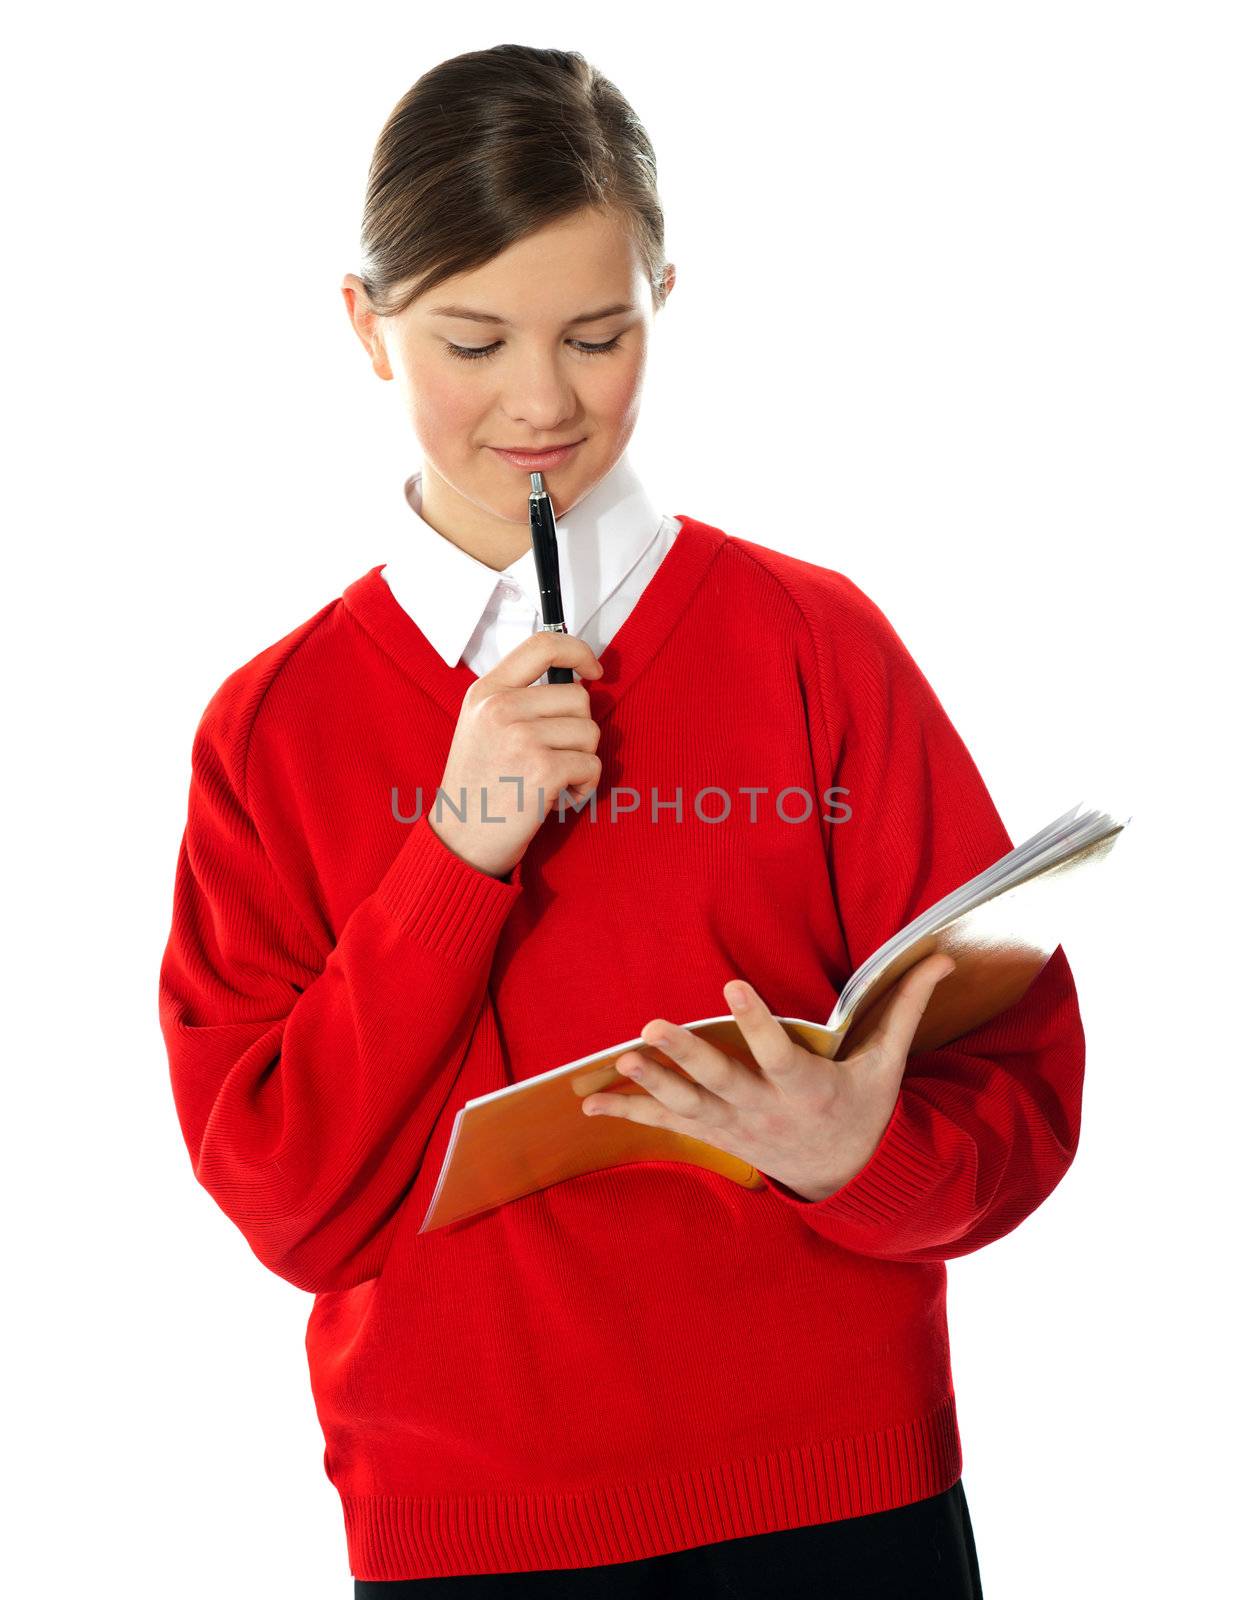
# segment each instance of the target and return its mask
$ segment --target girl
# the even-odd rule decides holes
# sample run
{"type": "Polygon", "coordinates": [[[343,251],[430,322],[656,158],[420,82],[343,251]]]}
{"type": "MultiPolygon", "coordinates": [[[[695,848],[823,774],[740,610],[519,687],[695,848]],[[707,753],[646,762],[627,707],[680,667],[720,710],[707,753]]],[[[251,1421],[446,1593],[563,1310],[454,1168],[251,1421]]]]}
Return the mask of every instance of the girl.
{"type": "Polygon", "coordinates": [[[176,1105],[196,1174],[267,1267],[315,1296],[305,1342],[328,1475],[340,1494],[356,1595],[568,1595],[980,1596],[947,1343],[945,1263],[1006,1234],[1042,1202],[1072,1162],[1079,1131],[1084,1045],[1072,975],[1059,947],[1021,1003],[951,1046],[906,1058],[917,1018],[952,963],[936,954],[906,974],[877,1034],[842,1064],[798,1048],[773,1015],[826,1016],[849,973],[893,932],[1012,846],[967,749],[887,618],[843,575],[653,505],[627,458],[655,318],[672,290],[650,142],[623,96],[577,53],[508,45],[447,60],[419,80],[390,115],[374,155],[363,221],[364,269],[342,285],[351,321],[379,377],[394,383],[423,449],[424,469],[407,480],[387,560],[224,681],[199,725],[160,999],[176,1105]],[[759,1168],[760,1189],[669,1159],[589,1172],[451,1226],[419,1233],[457,1109],[468,1099],[637,1034],[649,1047],[622,1058],[630,1084],[586,1097],[580,1115],[639,1118],[690,1134],[759,1168]],[[526,500],[538,464],[558,510],[567,637],[541,631],[526,500]],[[739,1064],[675,1024],[731,1008],[754,1065],[739,1064]],[[549,665],[574,668],[571,684],[548,684],[549,665]]]}

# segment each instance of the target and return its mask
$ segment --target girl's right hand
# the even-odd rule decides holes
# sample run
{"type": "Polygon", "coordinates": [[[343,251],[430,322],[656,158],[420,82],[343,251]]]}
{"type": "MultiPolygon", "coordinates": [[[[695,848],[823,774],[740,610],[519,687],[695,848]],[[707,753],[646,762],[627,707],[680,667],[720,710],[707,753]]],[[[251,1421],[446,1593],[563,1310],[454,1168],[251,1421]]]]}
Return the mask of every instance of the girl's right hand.
{"type": "Polygon", "coordinates": [[[467,689],[440,785],[443,792],[440,821],[436,794],[427,809],[428,825],[451,851],[480,870],[498,877],[508,876],[564,789],[577,806],[599,783],[601,763],[596,753],[601,729],[590,717],[590,698],[584,683],[541,684],[536,681],[552,666],[566,666],[593,680],[604,671],[590,647],[578,637],[544,630],[529,636],[467,689]]]}

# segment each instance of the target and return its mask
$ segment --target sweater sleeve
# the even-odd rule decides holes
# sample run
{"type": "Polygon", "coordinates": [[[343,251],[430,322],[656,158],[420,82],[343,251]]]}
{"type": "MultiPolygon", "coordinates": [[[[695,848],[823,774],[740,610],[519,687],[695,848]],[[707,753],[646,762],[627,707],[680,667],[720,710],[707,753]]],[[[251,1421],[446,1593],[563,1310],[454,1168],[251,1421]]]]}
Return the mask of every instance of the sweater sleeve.
{"type": "Polygon", "coordinates": [[[451,852],[420,816],[372,892],[354,906],[331,949],[310,933],[283,886],[245,800],[244,763],[248,730],[230,707],[225,684],[208,707],[194,739],[187,820],[175,873],[171,930],[160,969],[159,1008],[177,1113],[197,1179],[237,1226],[264,1265],[299,1288],[315,1293],[351,1287],[379,1274],[410,1187],[487,999],[489,971],[500,929],[522,891],[519,863],[506,881],[484,873],[451,852]]]}
{"type": "MultiPolygon", "coordinates": [[[[823,1237],[852,1251],[899,1262],[934,1261],[965,1255],[1008,1233],[1037,1208],[1063,1177],[1075,1154],[1080,1134],[1084,1038],[1076,991],[1063,947],[1057,946],[1020,1002],[946,1047],[910,1054],[898,1099],[877,1147],[864,1167],[833,1194],[812,1203],[764,1174],[775,1194],[823,1237]]],[[[813,755],[822,789],[836,785],[827,814],[851,816],[827,826],[833,888],[852,969],[914,917],[1013,848],[1010,838],[966,747],[927,681],[883,613],[849,580],[831,573],[840,590],[836,612],[817,633],[816,676],[804,689],[813,729],[813,755]]]]}

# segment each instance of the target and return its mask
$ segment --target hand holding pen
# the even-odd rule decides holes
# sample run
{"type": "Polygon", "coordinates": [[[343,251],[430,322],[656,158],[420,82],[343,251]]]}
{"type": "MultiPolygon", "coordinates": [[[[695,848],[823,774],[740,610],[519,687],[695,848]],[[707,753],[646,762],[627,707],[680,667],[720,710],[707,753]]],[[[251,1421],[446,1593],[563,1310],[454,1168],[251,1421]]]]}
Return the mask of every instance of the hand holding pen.
{"type": "Polygon", "coordinates": [[[582,679],[597,680],[604,668],[584,640],[544,629],[523,640],[488,672],[471,683],[464,696],[440,785],[447,799],[438,818],[436,805],[425,809],[429,827],[455,855],[495,877],[505,877],[522,857],[533,836],[550,816],[557,815],[562,793],[577,810],[599,785],[602,765],[597,753],[601,728],[591,716],[590,696],[585,682],[573,682],[572,667],[582,679]],[[539,678],[556,667],[566,671],[570,683],[540,685],[539,678]]]}
{"type": "Polygon", "coordinates": [[[580,679],[596,680],[604,667],[586,642],[568,634],[563,623],[553,513],[539,473],[534,473],[530,513],[546,626],[519,644],[465,692],[440,786],[449,804],[429,810],[427,824],[452,853],[492,876],[506,879],[564,792],[574,808],[582,806],[600,781],[599,726],[592,718],[589,691],[580,679]],[[523,785],[510,781],[517,774],[523,785]]]}

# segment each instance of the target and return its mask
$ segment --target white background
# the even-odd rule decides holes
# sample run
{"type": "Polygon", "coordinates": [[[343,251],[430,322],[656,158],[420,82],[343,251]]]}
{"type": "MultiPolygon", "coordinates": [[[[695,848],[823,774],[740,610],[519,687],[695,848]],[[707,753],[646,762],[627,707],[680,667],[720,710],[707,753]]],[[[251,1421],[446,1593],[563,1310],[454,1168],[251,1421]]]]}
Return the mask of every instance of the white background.
{"type": "Polygon", "coordinates": [[[6,1248],[8,1593],[342,1600],[351,1594],[339,1501],[326,1476],[301,1343],[311,1299],[266,1271],[193,1177],[174,1113],[155,1001],[197,718],[221,679],[389,555],[389,505],[420,456],[391,386],[376,380],[345,317],[339,280],[354,269],[366,168],[380,125],[411,82],[447,55],[509,41],[581,49],[624,90],[655,141],[676,287],[657,323],[643,411],[630,455],[661,506],[847,573],[889,615],[967,742],[1015,841],[1080,799],[1134,820],[1094,882],[1093,915],[1068,943],[1089,1040],[1081,1151],[1060,1187],[1013,1235],[950,1265],[950,1322],[967,1491],[988,1600],[1217,1593],[1230,1569],[1216,1529],[1231,1500],[1232,1419],[1219,1297],[1230,1279],[1231,1094],[1228,779],[1233,510],[1233,54],[1229,7],[1041,3],[769,6],[727,14],[636,3],[597,13],[575,6],[42,6],[8,22],[4,73],[7,720],[15,747],[7,785],[6,1248]]]}

